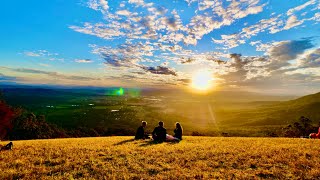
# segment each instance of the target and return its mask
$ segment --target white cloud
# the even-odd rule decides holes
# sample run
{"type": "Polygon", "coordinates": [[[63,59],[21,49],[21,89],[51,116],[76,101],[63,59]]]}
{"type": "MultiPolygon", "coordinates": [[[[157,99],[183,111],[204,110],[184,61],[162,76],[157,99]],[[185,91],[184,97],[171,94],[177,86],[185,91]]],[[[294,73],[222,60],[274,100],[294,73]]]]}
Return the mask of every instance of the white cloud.
{"type": "Polygon", "coordinates": [[[129,16],[132,14],[127,10],[120,10],[116,12],[116,14],[124,16],[129,16]]]}
{"type": "Polygon", "coordinates": [[[55,61],[53,60],[58,60],[62,61],[65,59],[61,58],[58,58],[59,54],[57,53],[52,53],[46,50],[38,50],[34,51],[24,51],[22,54],[26,55],[24,56],[34,57],[50,60],[55,61]]]}
{"type": "Polygon", "coordinates": [[[287,30],[300,25],[303,23],[303,20],[299,21],[295,15],[291,15],[293,16],[290,16],[287,20],[285,27],[282,29],[287,30]]]}
{"type": "Polygon", "coordinates": [[[50,65],[49,64],[39,63],[40,66],[46,67],[50,67],[50,65]]]}
{"type": "Polygon", "coordinates": [[[42,55],[34,52],[24,52],[24,55],[32,57],[38,57],[42,55]]]}
{"type": "Polygon", "coordinates": [[[92,63],[93,61],[89,59],[75,59],[74,61],[78,63],[92,63]]]}
{"type": "Polygon", "coordinates": [[[141,6],[145,5],[144,4],[144,0],[129,0],[129,3],[134,4],[141,6]]]}
{"type": "Polygon", "coordinates": [[[289,16],[293,15],[294,12],[303,10],[304,9],[308,6],[312,5],[316,3],[316,0],[309,0],[309,1],[301,5],[294,8],[292,8],[287,11],[287,15],[289,16]]]}
{"type": "Polygon", "coordinates": [[[104,13],[106,13],[108,10],[109,9],[108,2],[107,0],[89,0],[87,4],[88,4],[88,7],[97,11],[99,10],[100,11],[104,13]]]}

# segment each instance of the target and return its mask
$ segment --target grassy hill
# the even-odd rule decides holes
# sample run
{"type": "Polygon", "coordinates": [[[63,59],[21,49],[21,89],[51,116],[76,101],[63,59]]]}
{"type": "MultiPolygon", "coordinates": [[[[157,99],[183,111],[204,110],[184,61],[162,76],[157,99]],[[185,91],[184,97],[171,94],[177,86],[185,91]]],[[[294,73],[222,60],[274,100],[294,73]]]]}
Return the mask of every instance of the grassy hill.
{"type": "MultiPolygon", "coordinates": [[[[131,137],[108,137],[104,138],[90,138],[66,139],[15,141],[13,151],[0,151],[0,179],[215,179],[219,178],[224,179],[266,179],[320,179],[320,158],[319,154],[320,148],[320,141],[308,139],[264,138],[228,138],[206,137],[187,137],[181,142],[177,144],[166,143],[158,144],[153,144],[149,141],[133,141],[131,137]]],[[[1,146],[7,142],[0,142],[1,146]]]]}
{"type": "Polygon", "coordinates": [[[237,111],[233,110],[228,112],[218,112],[218,116],[219,116],[221,120],[221,124],[225,126],[284,126],[296,122],[300,116],[304,116],[310,118],[316,126],[320,120],[320,115],[319,111],[320,107],[320,93],[319,93],[309,95],[296,99],[288,101],[275,103],[258,107],[251,109],[241,109],[237,111]]]}

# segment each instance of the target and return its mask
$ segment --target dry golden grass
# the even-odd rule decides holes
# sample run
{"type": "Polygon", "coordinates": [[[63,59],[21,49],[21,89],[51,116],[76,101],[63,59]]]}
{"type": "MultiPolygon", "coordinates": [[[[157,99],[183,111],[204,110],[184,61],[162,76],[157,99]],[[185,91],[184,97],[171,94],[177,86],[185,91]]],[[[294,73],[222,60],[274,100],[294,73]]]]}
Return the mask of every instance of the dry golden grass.
{"type": "MultiPolygon", "coordinates": [[[[259,179],[263,178],[278,179],[320,179],[320,141],[308,139],[264,138],[236,138],[202,137],[187,137],[181,142],[177,144],[166,143],[158,144],[152,144],[148,141],[131,141],[132,137],[105,137],[99,138],[60,139],[46,140],[14,141],[14,151],[0,151],[0,179],[218,179],[259,179]]],[[[1,142],[2,146],[7,142],[1,142]]]]}

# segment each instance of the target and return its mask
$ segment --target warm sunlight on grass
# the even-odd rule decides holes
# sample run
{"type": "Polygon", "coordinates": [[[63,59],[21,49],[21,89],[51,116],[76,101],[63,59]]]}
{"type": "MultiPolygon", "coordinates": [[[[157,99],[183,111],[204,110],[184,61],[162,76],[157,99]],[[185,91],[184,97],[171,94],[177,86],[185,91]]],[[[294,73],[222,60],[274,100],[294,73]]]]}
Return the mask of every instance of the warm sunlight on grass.
{"type": "Polygon", "coordinates": [[[211,89],[213,85],[213,81],[214,79],[211,73],[207,70],[200,70],[194,74],[192,78],[191,87],[195,90],[202,92],[205,92],[211,89]]]}
{"type": "MultiPolygon", "coordinates": [[[[319,140],[305,139],[273,138],[234,138],[212,137],[187,137],[180,143],[171,143],[153,144],[148,141],[133,141],[131,137],[111,137],[43,140],[15,141],[13,150],[0,152],[0,179],[99,179],[320,179],[320,160],[319,151],[320,144],[319,140]]],[[[8,143],[2,141],[2,145],[8,143]]]]}

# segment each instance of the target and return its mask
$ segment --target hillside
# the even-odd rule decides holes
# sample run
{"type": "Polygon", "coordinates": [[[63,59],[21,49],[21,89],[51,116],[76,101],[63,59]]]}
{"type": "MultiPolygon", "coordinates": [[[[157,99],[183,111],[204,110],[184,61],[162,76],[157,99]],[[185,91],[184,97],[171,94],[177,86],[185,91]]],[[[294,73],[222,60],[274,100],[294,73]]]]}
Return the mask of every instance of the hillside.
{"type": "MultiPolygon", "coordinates": [[[[14,141],[14,151],[1,151],[0,156],[0,179],[178,179],[255,179],[259,178],[284,179],[320,179],[320,157],[318,153],[320,149],[320,141],[308,139],[264,138],[225,138],[203,137],[185,137],[183,141],[177,144],[166,143],[158,144],[153,144],[149,141],[132,141],[132,137],[108,137],[104,138],[90,138],[66,139],[14,141]]],[[[1,146],[7,142],[0,142],[1,146]]]]}
{"type": "Polygon", "coordinates": [[[320,93],[314,94],[291,100],[289,96],[272,96],[249,92],[239,92],[225,91],[213,92],[207,95],[191,94],[180,90],[174,91],[154,89],[123,89],[124,94],[117,94],[118,88],[61,88],[10,86],[2,89],[4,97],[8,104],[15,106],[21,106],[37,115],[44,115],[47,122],[54,124],[67,131],[83,132],[84,126],[90,132],[97,131],[101,136],[112,135],[132,135],[143,119],[148,122],[147,132],[151,132],[160,120],[164,122],[169,132],[173,131],[175,122],[181,122],[187,135],[200,132],[202,134],[216,136],[226,133],[230,136],[268,136],[268,134],[278,131],[280,136],[282,128],[297,121],[301,115],[312,119],[314,125],[317,125],[320,120],[320,113],[318,112],[320,108],[320,93]]]}
{"type": "Polygon", "coordinates": [[[298,98],[293,100],[262,106],[253,109],[237,111],[231,114],[233,115],[228,117],[231,113],[227,114],[224,118],[226,119],[221,122],[225,125],[229,124],[233,124],[235,126],[258,126],[275,125],[273,126],[282,125],[286,125],[294,123],[300,116],[304,116],[310,118],[316,126],[320,121],[320,115],[319,111],[320,107],[320,93],[316,93],[298,98]]]}

